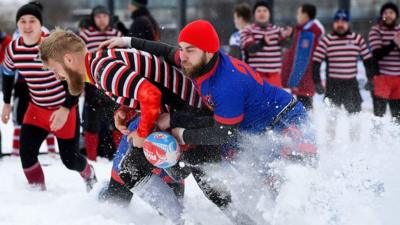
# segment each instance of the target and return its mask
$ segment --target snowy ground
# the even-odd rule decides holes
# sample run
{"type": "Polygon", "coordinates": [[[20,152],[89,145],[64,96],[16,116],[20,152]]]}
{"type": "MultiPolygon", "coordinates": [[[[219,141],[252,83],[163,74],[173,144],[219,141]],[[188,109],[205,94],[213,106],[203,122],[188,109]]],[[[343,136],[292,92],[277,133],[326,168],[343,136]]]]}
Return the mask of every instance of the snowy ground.
{"type": "MultiPolygon", "coordinates": [[[[282,168],[287,179],[274,203],[267,198],[253,198],[254,211],[259,211],[266,221],[276,225],[397,225],[399,220],[397,204],[400,198],[400,149],[400,128],[392,125],[388,116],[380,120],[374,119],[371,112],[371,101],[367,92],[363,92],[363,113],[349,120],[343,112],[333,113],[323,105],[320,95],[314,99],[316,108],[312,116],[317,135],[320,158],[318,169],[305,168],[295,165],[287,165],[282,168]],[[332,114],[338,115],[336,137],[332,141],[326,130],[333,123],[329,119],[332,114]],[[352,141],[349,136],[350,128],[359,123],[359,141],[352,141]]],[[[0,160],[0,225],[80,225],[171,224],[137,197],[127,209],[108,203],[99,203],[96,198],[97,192],[109,178],[111,163],[105,160],[100,160],[94,164],[100,182],[91,193],[87,194],[83,183],[79,175],[64,168],[60,160],[44,155],[39,157],[44,167],[48,191],[42,192],[28,186],[22,171],[19,158],[13,157],[5,157],[0,160]]],[[[229,224],[228,220],[221,214],[217,208],[208,202],[190,177],[187,181],[185,201],[185,216],[188,224],[229,224]]],[[[11,152],[12,126],[1,124],[3,152],[11,152]]]]}

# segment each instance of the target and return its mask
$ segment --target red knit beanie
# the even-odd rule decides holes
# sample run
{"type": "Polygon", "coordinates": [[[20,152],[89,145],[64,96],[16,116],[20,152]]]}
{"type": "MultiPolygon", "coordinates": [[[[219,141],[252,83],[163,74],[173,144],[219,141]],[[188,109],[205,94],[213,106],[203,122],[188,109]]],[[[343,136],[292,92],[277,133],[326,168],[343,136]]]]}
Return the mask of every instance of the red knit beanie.
{"type": "Polygon", "coordinates": [[[214,53],[218,51],[220,46],[219,39],[218,35],[211,23],[207,21],[203,20],[196,20],[186,25],[181,31],[178,38],[178,43],[185,42],[190,44],[206,52],[214,53]]]}

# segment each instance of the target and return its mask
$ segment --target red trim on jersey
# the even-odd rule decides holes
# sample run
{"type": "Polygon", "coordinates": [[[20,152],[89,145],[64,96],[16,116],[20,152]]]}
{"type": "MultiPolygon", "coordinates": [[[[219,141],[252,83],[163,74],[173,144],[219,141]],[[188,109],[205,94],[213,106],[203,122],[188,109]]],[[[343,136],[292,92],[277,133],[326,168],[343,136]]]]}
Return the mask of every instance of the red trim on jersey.
{"type": "MultiPolygon", "coordinates": [[[[217,60],[214,66],[213,67],[208,73],[204,74],[197,78],[195,80],[199,86],[207,79],[211,77],[214,73],[220,62],[220,57],[218,56],[217,60]]],[[[219,54],[217,53],[219,52],[215,53],[215,54],[219,54]]]]}
{"type": "Polygon", "coordinates": [[[215,114],[214,115],[214,119],[218,122],[223,123],[221,124],[232,125],[237,124],[241,122],[244,118],[244,114],[242,114],[236,117],[232,118],[226,118],[219,116],[215,114]]]}

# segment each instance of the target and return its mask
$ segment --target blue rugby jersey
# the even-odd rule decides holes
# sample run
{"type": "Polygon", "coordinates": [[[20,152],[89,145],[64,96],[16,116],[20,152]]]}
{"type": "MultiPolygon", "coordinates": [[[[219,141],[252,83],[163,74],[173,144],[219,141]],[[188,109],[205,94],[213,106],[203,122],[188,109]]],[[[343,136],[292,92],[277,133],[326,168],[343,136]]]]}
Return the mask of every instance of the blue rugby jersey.
{"type": "Polygon", "coordinates": [[[262,78],[246,64],[219,51],[219,57],[214,67],[210,72],[196,79],[196,84],[204,102],[214,113],[214,119],[221,124],[231,125],[238,124],[241,131],[259,131],[263,130],[270,125],[283,108],[289,104],[293,97],[288,93],[282,89],[270,85],[261,79],[262,78]]]}

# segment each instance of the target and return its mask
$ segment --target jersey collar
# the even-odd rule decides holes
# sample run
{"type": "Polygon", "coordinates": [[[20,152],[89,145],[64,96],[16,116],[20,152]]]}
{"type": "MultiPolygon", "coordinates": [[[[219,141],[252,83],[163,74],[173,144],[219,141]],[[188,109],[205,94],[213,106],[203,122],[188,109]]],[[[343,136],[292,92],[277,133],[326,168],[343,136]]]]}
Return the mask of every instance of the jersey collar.
{"type": "Polygon", "coordinates": [[[206,66],[205,65],[204,72],[202,72],[202,75],[195,79],[196,84],[200,87],[202,83],[213,75],[220,62],[220,57],[219,52],[217,52],[206,66]]]}

